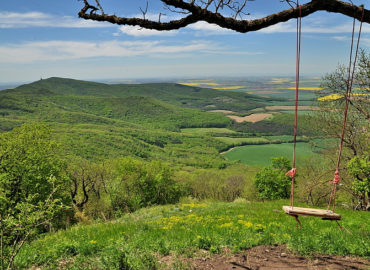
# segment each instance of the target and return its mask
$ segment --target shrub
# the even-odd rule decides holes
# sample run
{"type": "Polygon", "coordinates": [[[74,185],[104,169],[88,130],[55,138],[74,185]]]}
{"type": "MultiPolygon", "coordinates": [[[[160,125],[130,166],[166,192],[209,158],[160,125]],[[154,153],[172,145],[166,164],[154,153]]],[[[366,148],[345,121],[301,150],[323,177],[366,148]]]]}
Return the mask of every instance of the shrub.
{"type": "Polygon", "coordinates": [[[57,144],[51,139],[52,134],[50,129],[46,125],[35,124],[33,125],[24,125],[9,132],[0,135],[0,247],[0,260],[2,264],[2,269],[6,266],[12,270],[15,258],[25,242],[42,231],[64,207],[63,201],[66,199],[63,192],[65,189],[66,178],[63,172],[65,167],[63,162],[59,158],[57,154],[58,150],[57,144]]]}
{"type": "Polygon", "coordinates": [[[355,208],[359,208],[363,210],[368,210],[370,207],[370,160],[368,156],[360,157],[356,156],[350,160],[347,166],[349,172],[354,179],[352,183],[352,188],[355,197],[357,197],[358,202],[358,206],[355,208]]]}
{"type": "Polygon", "coordinates": [[[116,172],[113,181],[109,183],[108,192],[111,198],[112,206],[115,211],[118,212],[134,211],[142,207],[159,204],[177,203],[182,193],[182,189],[179,184],[175,182],[171,168],[164,164],[158,161],[153,161],[148,163],[130,158],[125,158],[118,161],[116,172]]]}
{"type": "Polygon", "coordinates": [[[237,198],[242,196],[244,191],[245,185],[245,179],[244,175],[226,175],[219,172],[217,173],[208,171],[204,171],[195,176],[190,182],[190,192],[192,196],[198,199],[211,199],[223,201],[233,201],[237,198]]]}
{"type": "Polygon", "coordinates": [[[272,164],[270,166],[264,167],[261,171],[257,173],[254,180],[254,184],[257,190],[258,197],[262,199],[271,200],[289,197],[289,190],[291,179],[284,174],[289,170],[290,166],[290,162],[287,158],[283,157],[279,157],[277,158],[272,158],[271,160],[272,164]]]}

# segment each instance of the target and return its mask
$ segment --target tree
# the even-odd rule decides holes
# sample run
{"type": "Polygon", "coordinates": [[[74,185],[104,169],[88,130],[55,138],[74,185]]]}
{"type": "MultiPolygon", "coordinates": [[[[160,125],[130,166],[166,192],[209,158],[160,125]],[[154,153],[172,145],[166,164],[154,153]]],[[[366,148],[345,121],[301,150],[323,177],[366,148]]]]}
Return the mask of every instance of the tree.
{"type": "Polygon", "coordinates": [[[96,163],[86,160],[74,160],[68,167],[68,174],[71,181],[70,194],[73,206],[76,211],[74,217],[79,221],[87,222],[90,217],[95,218],[101,217],[105,220],[112,217],[110,209],[110,205],[107,201],[108,194],[106,186],[110,179],[110,169],[106,162],[96,163]]]}
{"type": "MultiPolygon", "coordinates": [[[[345,150],[344,155],[347,162],[355,156],[362,156],[369,147],[369,135],[368,137],[370,114],[370,54],[362,50],[358,62],[358,66],[355,72],[353,87],[354,91],[349,100],[349,107],[344,144],[345,150]]],[[[327,75],[323,78],[322,89],[318,94],[320,103],[321,110],[316,111],[311,124],[318,130],[324,133],[325,137],[336,138],[340,138],[342,130],[343,118],[343,114],[345,103],[345,96],[347,88],[348,72],[347,67],[340,65],[335,71],[327,75]]]]}
{"type": "Polygon", "coordinates": [[[249,15],[246,10],[248,0],[236,1],[238,0],[160,0],[169,10],[184,15],[180,19],[162,22],[161,19],[161,12],[158,16],[158,20],[150,20],[145,17],[148,11],[148,1],[145,9],[141,9],[144,18],[135,18],[119,17],[115,15],[105,14],[102,6],[98,0],[93,5],[90,0],[83,0],[84,6],[78,14],[81,18],[89,20],[109,22],[115,24],[122,25],[139,26],[143,28],[164,31],[179,29],[200,21],[216,24],[221,27],[233,30],[237,32],[244,33],[259,30],[300,16],[304,17],[319,11],[325,11],[338,13],[370,23],[370,11],[361,6],[354,5],[337,0],[312,0],[298,8],[293,5],[294,2],[290,0],[279,0],[288,4],[291,8],[258,19],[250,20],[243,19],[245,15],[249,15]],[[224,15],[231,12],[232,16],[224,15]]]}
{"type": "Polygon", "coordinates": [[[254,180],[254,184],[256,188],[258,193],[258,197],[262,199],[271,200],[283,198],[289,198],[290,192],[291,179],[285,175],[290,168],[290,162],[287,158],[283,157],[271,158],[272,165],[264,167],[261,171],[257,173],[254,180]]]}
{"type": "MultiPolygon", "coordinates": [[[[369,154],[370,136],[369,138],[370,120],[370,54],[361,49],[359,56],[357,69],[355,70],[353,82],[353,92],[349,99],[349,105],[347,122],[343,141],[342,164],[339,170],[343,171],[340,187],[350,193],[357,209],[366,209],[369,203],[368,199],[369,193],[368,170],[369,163],[366,158],[369,154]]],[[[322,85],[323,89],[318,93],[321,110],[315,112],[311,121],[311,126],[320,131],[325,139],[331,138],[335,138],[336,142],[331,150],[330,148],[325,155],[327,160],[331,160],[334,169],[338,158],[337,151],[339,141],[341,136],[344,117],[345,98],[348,81],[348,68],[344,66],[340,65],[335,71],[325,76],[322,85]]]]}
{"type": "Polygon", "coordinates": [[[64,164],[57,156],[57,144],[51,138],[51,130],[45,125],[36,124],[34,125],[25,125],[21,127],[0,135],[0,256],[1,262],[0,269],[12,269],[15,258],[25,242],[39,232],[39,228],[51,222],[52,218],[64,207],[62,202],[64,186],[66,182],[63,174],[64,164]]]}

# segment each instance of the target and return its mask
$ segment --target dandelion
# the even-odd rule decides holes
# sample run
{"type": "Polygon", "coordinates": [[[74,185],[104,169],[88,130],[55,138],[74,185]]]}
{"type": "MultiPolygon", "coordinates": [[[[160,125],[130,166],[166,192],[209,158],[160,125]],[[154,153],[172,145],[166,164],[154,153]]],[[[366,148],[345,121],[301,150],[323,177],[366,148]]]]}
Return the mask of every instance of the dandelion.
{"type": "Polygon", "coordinates": [[[232,227],[233,226],[233,222],[228,222],[230,223],[225,223],[219,226],[219,228],[225,228],[232,227]]]}
{"type": "Polygon", "coordinates": [[[251,228],[253,225],[251,222],[242,220],[238,220],[238,223],[243,225],[248,228],[251,228]]]}
{"type": "Polygon", "coordinates": [[[98,243],[94,240],[90,240],[89,243],[91,244],[95,244],[98,243]]]}

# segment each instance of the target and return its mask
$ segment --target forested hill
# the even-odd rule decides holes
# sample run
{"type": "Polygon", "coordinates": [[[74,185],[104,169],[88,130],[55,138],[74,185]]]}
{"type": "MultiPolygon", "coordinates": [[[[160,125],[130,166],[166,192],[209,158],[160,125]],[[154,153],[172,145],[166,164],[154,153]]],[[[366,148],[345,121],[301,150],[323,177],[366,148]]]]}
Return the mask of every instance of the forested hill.
{"type": "Polygon", "coordinates": [[[20,86],[12,90],[6,90],[1,93],[35,93],[35,91],[39,93],[52,94],[48,91],[57,94],[83,96],[108,97],[125,97],[134,96],[151,97],[173,105],[191,108],[198,108],[204,110],[214,110],[218,109],[231,110],[238,112],[244,112],[261,106],[266,102],[265,98],[254,96],[250,94],[224,91],[218,91],[211,89],[187,86],[173,83],[126,84],[107,84],[77,80],[53,77],[48,79],[38,81],[20,86]]]}
{"type": "MultiPolygon", "coordinates": [[[[175,104],[181,104],[181,99],[192,99],[191,92],[195,90],[203,94],[193,98],[200,104],[205,104],[209,99],[205,93],[216,92],[218,90],[200,89],[194,88],[171,84],[119,85],[110,85],[66,79],[51,78],[0,92],[0,132],[7,131],[26,123],[47,123],[54,131],[55,139],[60,142],[67,155],[96,160],[115,158],[127,155],[147,159],[159,159],[194,166],[222,166],[224,160],[219,156],[219,151],[225,148],[225,143],[202,135],[193,135],[181,133],[179,129],[189,127],[225,127],[231,124],[231,120],[222,114],[207,112],[194,108],[184,108],[175,104]],[[164,102],[165,97],[172,102],[164,102]]],[[[257,101],[251,100],[252,107],[258,105],[257,101]]],[[[226,99],[221,92],[220,97],[226,99]]],[[[239,102],[238,98],[233,99],[239,102]]],[[[228,103],[219,101],[223,104],[228,103]]]]}

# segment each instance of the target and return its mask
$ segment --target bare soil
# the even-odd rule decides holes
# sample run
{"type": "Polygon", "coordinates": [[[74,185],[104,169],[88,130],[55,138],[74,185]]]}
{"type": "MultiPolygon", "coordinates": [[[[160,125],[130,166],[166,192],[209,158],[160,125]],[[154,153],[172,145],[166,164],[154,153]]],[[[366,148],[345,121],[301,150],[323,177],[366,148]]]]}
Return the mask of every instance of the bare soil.
{"type": "MultiPolygon", "coordinates": [[[[211,255],[205,250],[200,251],[195,258],[184,258],[180,260],[181,268],[196,270],[217,270],[250,269],[248,270],[290,269],[327,270],[327,269],[334,270],[353,269],[370,270],[370,260],[362,258],[321,255],[315,255],[308,258],[296,254],[289,250],[283,245],[280,246],[258,246],[237,254],[232,254],[230,250],[225,249],[222,255],[211,255]]],[[[167,265],[169,269],[179,268],[174,265],[179,265],[179,260],[175,262],[173,257],[170,255],[160,259],[161,264],[167,265]]]]}
{"type": "Polygon", "coordinates": [[[211,110],[208,112],[218,112],[220,113],[231,114],[235,112],[228,110],[211,110]]]}
{"type": "Polygon", "coordinates": [[[235,116],[231,115],[226,116],[233,120],[239,123],[244,122],[251,122],[253,123],[261,121],[268,117],[272,116],[272,114],[266,113],[254,113],[256,114],[252,114],[244,117],[235,116]]]}
{"type": "Polygon", "coordinates": [[[203,258],[197,258],[190,261],[191,269],[215,269],[219,270],[236,269],[264,270],[271,269],[310,269],[314,270],[319,269],[370,269],[370,261],[362,258],[346,257],[323,255],[316,255],[309,258],[296,255],[290,251],[284,246],[258,246],[237,254],[221,255],[210,256],[203,258]]]}

